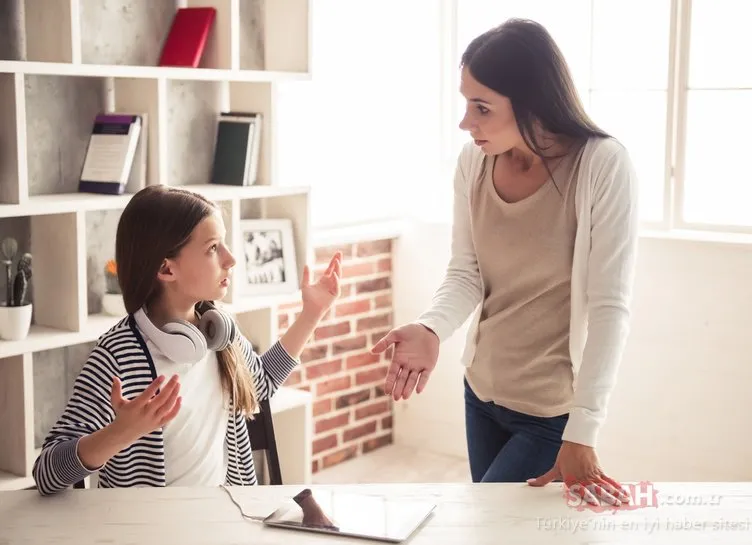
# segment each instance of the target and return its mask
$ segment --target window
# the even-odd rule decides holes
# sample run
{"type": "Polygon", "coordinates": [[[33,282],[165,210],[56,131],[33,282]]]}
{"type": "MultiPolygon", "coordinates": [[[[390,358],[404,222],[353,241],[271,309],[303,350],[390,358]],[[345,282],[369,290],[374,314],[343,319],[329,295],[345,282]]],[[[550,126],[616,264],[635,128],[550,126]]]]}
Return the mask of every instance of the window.
{"type": "Polygon", "coordinates": [[[752,19],[752,3],[748,0],[692,0],[689,17],[687,83],[682,86],[686,99],[685,146],[683,156],[680,192],[683,196],[681,222],[684,227],[706,227],[733,230],[752,227],[752,214],[749,209],[752,198],[752,178],[750,174],[749,157],[752,141],[749,128],[752,124],[752,62],[749,55],[752,50],[752,37],[749,33],[749,24],[752,19]]]}
{"type": "MultiPolygon", "coordinates": [[[[667,172],[666,148],[670,29],[670,0],[523,0],[499,2],[495,0],[455,0],[457,4],[457,38],[456,65],[467,45],[474,37],[511,17],[528,18],[537,21],[547,28],[563,53],[586,110],[600,127],[624,143],[631,153],[640,180],[641,210],[642,219],[647,222],[660,222],[664,215],[664,196],[667,172]]],[[[458,108],[455,122],[459,123],[465,104],[457,91],[458,108]]],[[[463,135],[456,141],[455,150],[467,138],[463,135]]]]}
{"type": "Polygon", "coordinates": [[[752,231],[752,178],[745,160],[752,143],[746,129],[752,122],[752,36],[746,32],[752,17],[752,0],[373,0],[367,1],[313,0],[313,81],[281,84],[278,107],[279,183],[312,186],[313,223],[316,227],[406,216],[441,222],[452,221],[452,180],[459,151],[468,138],[458,127],[465,105],[459,91],[459,58],[469,42],[479,34],[511,17],[531,18],[543,24],[556,40],[568,63],[585,108],[599,126],[623,142],[632,156],[640,180],[641,220],[653,227],[752,231]]]}
{"type": "Polygon", "coordinates": [[[430,189],[440,183],[438,174],[441,140],[441,73],[439,3],[435,0],[380,0],[349,2],[338,0],[313,0],[312,77],[310,81],[280,84],[277,107],[278,183],[285,185],[311,185],[312,222],[315,228],[406,216],[415,207],[431,207],[435,193],[430,189]]]}

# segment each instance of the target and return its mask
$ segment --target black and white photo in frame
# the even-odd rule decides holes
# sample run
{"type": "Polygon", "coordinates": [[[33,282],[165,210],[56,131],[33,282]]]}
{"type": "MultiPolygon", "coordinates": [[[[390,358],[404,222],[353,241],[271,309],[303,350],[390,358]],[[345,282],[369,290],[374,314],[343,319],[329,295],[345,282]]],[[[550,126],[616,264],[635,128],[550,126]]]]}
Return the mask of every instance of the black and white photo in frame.
{"type": "Polygon", "coordinates": [[[241,273],[237,279],[242,295],[261,295],[293,292],[299,288],[292,221],[288,219],[254,219],[240,221],[241,253],[239,267],[241,273]]]}

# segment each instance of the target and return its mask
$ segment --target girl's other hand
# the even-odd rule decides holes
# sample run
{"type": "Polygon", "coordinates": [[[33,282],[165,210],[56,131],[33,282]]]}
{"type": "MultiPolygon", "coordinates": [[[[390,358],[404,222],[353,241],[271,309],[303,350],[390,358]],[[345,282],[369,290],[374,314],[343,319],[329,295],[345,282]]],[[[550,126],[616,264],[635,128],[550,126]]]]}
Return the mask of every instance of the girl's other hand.
{"type": "Polygon", "coordinates": [[[121,381],[116,376],[113,381],[111,400],[116,417],[112,425],[128,443],[132,443],[155,430],[162,427],[172,420],[180,410],[181,400],[179,396],[180,385],[177,375],[174,375],[157,394],[166,377],[161,376],[156,379],[139,395],[130,401],[123,397],[121,381]]]}
{"type": "Polygon", "coordinates": [[[333,256],[326,270],[318,280],[313,284],[310,283],[310,268],[306,265],[303,272],[303,278],[301,284],[301,289],[303,306],[302,313],[308,315],[315,316],[319,319],[324,315],[341,293],[340,280],[342,273],[341,263],[342,257],[342,252],[336,252],[333,256]]]}

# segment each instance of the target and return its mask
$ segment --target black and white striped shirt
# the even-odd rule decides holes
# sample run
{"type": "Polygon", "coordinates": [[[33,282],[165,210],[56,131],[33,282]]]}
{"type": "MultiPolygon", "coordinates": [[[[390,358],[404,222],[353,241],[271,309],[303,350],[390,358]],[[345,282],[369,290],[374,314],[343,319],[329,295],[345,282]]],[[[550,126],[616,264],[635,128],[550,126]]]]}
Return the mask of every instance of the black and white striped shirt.
{"type": "MultiPolygon", "coordinates": [[[[40,494],[48,495],[70,487],[93,472],[82,465],[77,453],[78,440],[112,423],[115,417],[111,402],[112,377],[118,376],[122,384],[122,394],[127,400],[142,393],[157,376],[151,356],[132,316],[124,318],[100,337],[75,382],[71,396],[63,412],[44,440],[41,452],[34,464],[32,474],[40,494]]],[[[99,471],[99,487],[165,486],[165,457],[163,433],[161,428],[144,436],[109,460],[99,471]]],[[[249,341],[238,334],[238,344],[251,372],[259,400],[270,398],[287,378],[298,362],[277,342],[261,356],[254,352],[249,341]]],[[[227,428],[227,443],[229,459],[226,482],[233,485],[256,485],[257,480],[245,418],[241,415],[230,415],[227,428]],[[235,467],[234,460],[239,460],[239,469],[235,467]]]]}

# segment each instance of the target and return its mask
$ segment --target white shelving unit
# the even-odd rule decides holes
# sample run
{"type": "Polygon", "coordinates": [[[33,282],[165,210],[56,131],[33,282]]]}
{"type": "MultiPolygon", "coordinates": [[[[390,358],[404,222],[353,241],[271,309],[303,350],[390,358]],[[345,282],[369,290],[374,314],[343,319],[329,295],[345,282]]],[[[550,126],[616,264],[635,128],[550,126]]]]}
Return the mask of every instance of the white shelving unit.
{"type": "MultiPolygon", "coordinates": [[[[16,0],[21,13],[24,56],[21,60],[0,60],[0,239],[4,220],[27,222],[33,263],[32,292],[35,318],[28,337],[20,341],[0,341],[0,490],[32,487],[31,469],[39,448],[35,443],[34,354],[94,341],[119,319],[91,311],[90,242],[98,234],[87,228],[88,214],[120,213],[132,195],[111,196],[77,193],[76,167],[80,169],[85,141],[65,138],[66,110],[79,115],[78,123],[88,123],[82,95],[55,89],[92,90],[100,100],[97,110],[147,113],[147,184],[180,185],[201,193],[221,205],[236,255],[240,255],[239,221],[254,218],[290,218],[293,223],[299,273],[311,261],[309,188],[275,186],[275,86],[278,81],[308,79],[310,63],[310,0],[107,0],[45,0],[43,10],[36,0],[16,0]],[[249,187],[212,185],[207,174],[214,143],[212,116],[229,109],[261,112],[264,117],[258,183],[249,187]],[[155,67],[159,52],[153,45],[162,43],[175,8],[193,5],[215,7],[218,15],[200,68],[155,67]],[[122,10],[122,27],[106,28],[106,21],[113,22],[113,11],[122,10]],[[152,58],[152,66],[126,62],[140,55],[152,58]],[[60,171],[50,183],[49,171],[57,164],[60,171]],[[44,116],[52,103],[57,115],[44,116]],[[107,56],[126,61],[109,63],[107,56]],[[152,25],[153,19],[164,22],[161,27],[152,25]]],[[[282,388],[272,403],[284,478],[289,483],[309,483],[311,467],[311,398],[307,392],[282,388]]],[[[234,314],[242,331],[262,353],[277,339],[275,309],[278,304],[298,299],[300,293],[256,298],[242,297],[236,281],[223,305],[234,314]]]]}

